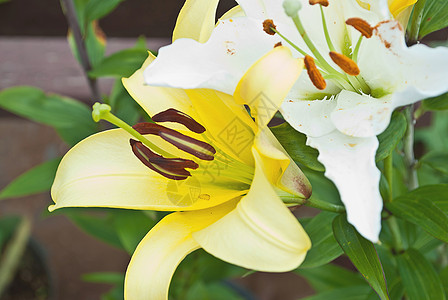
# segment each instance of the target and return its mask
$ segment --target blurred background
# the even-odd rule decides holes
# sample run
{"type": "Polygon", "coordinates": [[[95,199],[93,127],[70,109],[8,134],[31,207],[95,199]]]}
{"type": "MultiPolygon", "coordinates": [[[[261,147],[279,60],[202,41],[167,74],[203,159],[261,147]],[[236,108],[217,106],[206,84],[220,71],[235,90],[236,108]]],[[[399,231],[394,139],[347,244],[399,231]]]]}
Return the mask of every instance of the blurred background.
{"type": "MultiPolygon", "coordinates": [[[[31,221],[31,242],[12,283],[3,295],[2,300],[54,299],[75,300],[100,299],[101,295],[110,289],[112,285],[87,282],[82,279],[83,275],[94,272],[124,272],[130,258],[125,251],[102,242],[81,230],[65,216],[47,213],[47,207],[52,203],[48,191],[37,195],[11,198],[0,196],[0,217],[25,216],[31,221]]],[[[73,56],[67,41],[67,22],[58,0],[12,0],[0,2],[0,90],[21,85],[38,87],[47,93],[54,93],[70,97],[90,105],[98,99],[93,99],[81,66],[73,56]]],[[[184,0],[159,1],[155,0],[128,0],[119,4],[117,8],[98,22],[107,37],[106,55],[132,47],[140,36],[145,36],[147,49],[155,50],[169,43],[177,15],[183,4],[184,0]]],[[[0,191],[18,176],[34,166],[63,155],[69,148],[60,138],[53,128],[29,120],[0,109],[0,191]]],[[[313,293],[311,288],[295,274],[259,274],[250,275],[239,281],[261,300],[294,299],[313,293]]],[[[97,83],[101,94],[109,95],[114,83],[114,78],[100,78],[97,83]]],[[[234,1],[227,0],[220,4],[218,16],[235,5],[234,1]]]]}

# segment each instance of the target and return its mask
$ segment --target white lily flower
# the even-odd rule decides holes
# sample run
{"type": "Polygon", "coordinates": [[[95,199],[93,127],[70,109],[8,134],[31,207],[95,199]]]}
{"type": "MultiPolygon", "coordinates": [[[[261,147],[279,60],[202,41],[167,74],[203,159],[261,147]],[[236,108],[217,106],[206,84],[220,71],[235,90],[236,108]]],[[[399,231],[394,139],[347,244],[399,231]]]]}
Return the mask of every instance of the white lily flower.
{"type": "Polygon", "coordinates": [[[239,80],[250,66],[279,42],[291,47],[297,57],[303,57],[306,53],[307,72],[303,72],[290,92],[280,109],[286,120],[297,130],[307,135],[307,144],[319,150],[319,159],[327,169],[325,175],[335,183],[347,210],[348,220],[365,238],[377,243],[381,226],[382,199],[379,190],[380,172],[375,165],[375,154],[378,147],[377,135],[387,129],[393,110],[399,107],[441,94],[448,90],[448,48],[432,49],[423,45],[406,46],[403,27],[394,18],[415,2],[408,0],[365,0],[309,1],[324,5],[310,5],[308,0],[299,0],[302,6],[297,17],[291,18],[286,15],[279,0],[237,0],[244,12],[245,16],[220,20],[207,42],[202,44],[190,39],[178,39],[171,45],[161,49],[158,57],[144,73],[146,84],[185,88],[210,88],[232,94],[239,80]],[[278,34],[268,35],[263,29],[263,24],[266,30],[278,34]]]}

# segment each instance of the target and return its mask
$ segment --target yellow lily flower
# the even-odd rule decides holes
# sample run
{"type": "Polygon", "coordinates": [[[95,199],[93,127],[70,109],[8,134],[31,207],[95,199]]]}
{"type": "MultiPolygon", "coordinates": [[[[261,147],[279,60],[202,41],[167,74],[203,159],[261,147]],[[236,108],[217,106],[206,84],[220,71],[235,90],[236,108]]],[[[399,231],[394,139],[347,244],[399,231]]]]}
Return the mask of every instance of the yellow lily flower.
{"type": "Polygon", "coordinates": [[[406,28],[412,11],[413,7],[418,0],[387,0],[388,10],[381,7],[383,3],[382,1],[374,0],[356,0],[360,6],[368,10],[384,11],[386,15],[389,11],[395,19],[399,21],[403,28],[406,28]]]}
{"type": "MultiPolygon", "coordinates": [[[[170,128],[153,124],[134,127],[143,134],[156,128],[159,132],[146,135],[140,141],[128,142],[133,137],[123,129],[108,130],[86,138],[68,152],[61,162],[52,189],[52,197],[55,203],[49,210],[65,207],[111,207],[174,211],[158,223],[140,243],[133,255],[126,274],[125,299],[167,299],[170,280],[177,266],[188,253],[200,248],[225,261],[250,269],[274,272],[288,271],[299,267],[311,245],[307,235],[297,220],[283,203],[278,194],[285,194],[303,199],[310,196],[310,186],[308,181],[267,128],[267,124],[300,74],[303,67],[302,61],[293,58],[286,47],[277,47],[252,66],[241,79],[233,96],[207,89],[187,90],[144,86],[143,70],[155,59],[151,54],[140,70],[122,82],[141,107],[158,122],[174,122],[170,128]],[[176,158],[159,157],[151,161],[151,145],[176,158]],[[249,105],[255,122],[247,112],[243,104],[249,105]],[[261,70],[275,68],[274,73],[264,74],[261,70]],[[197,130],[203,125],[205,131],[197,130]]],[[[109,112],[95,111],[95,115],[109,112]]]]}

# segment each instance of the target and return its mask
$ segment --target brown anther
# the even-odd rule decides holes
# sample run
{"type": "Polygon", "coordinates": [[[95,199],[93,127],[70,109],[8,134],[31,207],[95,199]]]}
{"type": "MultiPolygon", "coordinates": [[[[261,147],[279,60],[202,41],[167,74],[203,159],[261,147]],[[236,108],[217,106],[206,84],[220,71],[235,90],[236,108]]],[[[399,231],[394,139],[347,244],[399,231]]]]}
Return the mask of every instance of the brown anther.
{"type": "Polygon", "coordinates": [[[274,48],[282,46],[282,42],[279,42],[275,44],[274,47],[274,48]]]}
{"type": "Polygon", "coordinates": [[[184,168],[196,169],[200,166],[194,161],[180,158],[166,158],[155,153],[148,148],[139,141],[134,140],[130,138],[130,144],[133,152],[136,157],[145,165],[152,170],[158,173],[167,178],[175,180],[183,180],[188,178],[192,174],[188,171],[184,168]]]}
{"type": "Polygon", "coordinates": [[[334,63],[338,65],[343,71],[349,75],[354,76],[360,75],[360,71],[358,66],[353,60],[342,54],[333,51],[329,53],[329,54],[334,63]]]}
{"type": "Polygon", "coordinates": [[[214,159],[214,155],[216,152],[215,148],[209,144],[180,133],[176,131],[157,124],[151,123],[138,123],[132,127],[138,132],[143,135],[148,134],[157,135],[166,141],[170,143],[179,149],[195,156],[200,159],[210,161],[214,159]]]}
{"type": "Polygon", "coordinates": [[[312,5],[318,4],[322,6],[327,7],[329,5],[329,1],[327,0],[309,0],[309,4],[312,5]]]}
{"type": "Polygon", "coordinates": [[[360,18],[350,18],[346,20],[346,24],[351,26],[353,27],[360,32],[363,36],[367,38],[371,38],[373,34],[373,30],[374,28],[370,26],[370,24],[364,20],[360,18]]]}
{"type": "Polygon", "coordinates": [[[271,35],[275,35],[277,33],[274,30],[276,29],[276,25],[274,23],[272,19],[266,19],[263,23],[263,29],[267,34],[271,35]]]}
{"type": "Polygon", "coordinates": [[[313,58],[311,56],[307,55],[306,55],[304,59],[305,66],[309,77],[315,87],[320,90],[324,90],[326,87],[326,82],[319,70],[318,70],[313,58]]]}
{"type": "Polygon", "coordinates": [[[202,133],[207,130],[200,124],[190,116],[182,112],[172,108],[171,108],[153,116],[152,119],[155,122],[172,122],[182,124],[190,130],[196,133],[202,133]]]}

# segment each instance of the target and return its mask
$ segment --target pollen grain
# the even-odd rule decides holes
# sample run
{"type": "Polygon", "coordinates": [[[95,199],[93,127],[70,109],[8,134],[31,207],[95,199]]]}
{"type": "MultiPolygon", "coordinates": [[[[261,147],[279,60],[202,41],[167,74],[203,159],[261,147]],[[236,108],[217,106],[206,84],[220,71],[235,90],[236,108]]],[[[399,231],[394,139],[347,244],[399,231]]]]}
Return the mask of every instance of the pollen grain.
{"type": "Polygon", "coordinates": [[[312,57],[308,55],[306,55],[304,59],[305,66],[307,70],[308,75],[311,81],[316,88],[320,90],[324,90],[326,87],[326,82],[322,75],[318,69],[312,57]]]}

